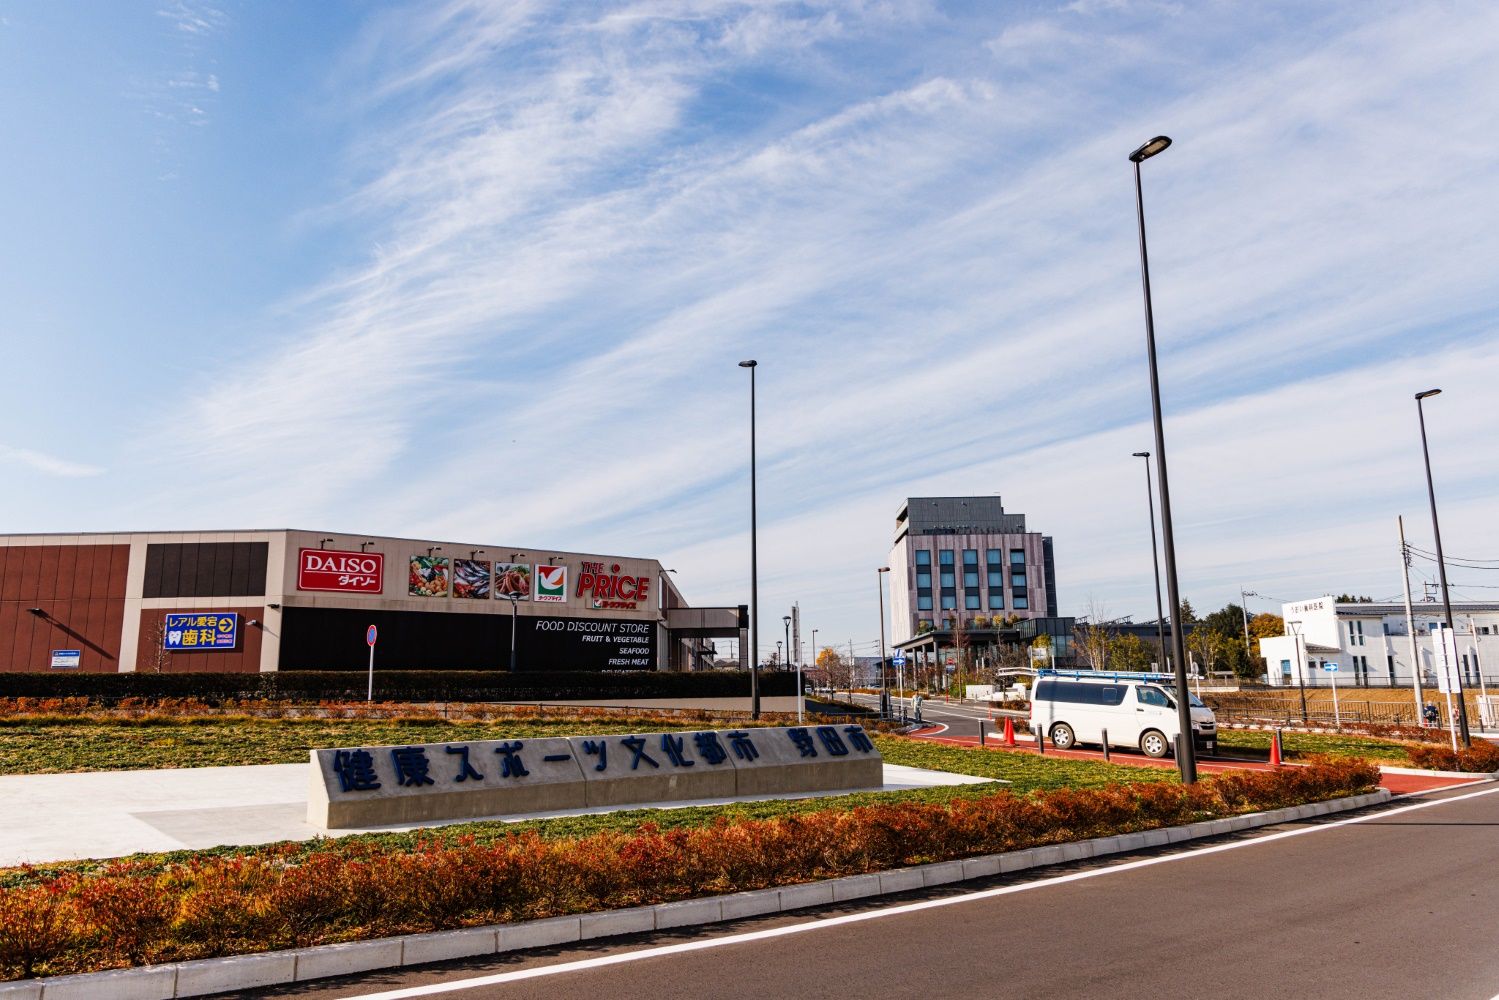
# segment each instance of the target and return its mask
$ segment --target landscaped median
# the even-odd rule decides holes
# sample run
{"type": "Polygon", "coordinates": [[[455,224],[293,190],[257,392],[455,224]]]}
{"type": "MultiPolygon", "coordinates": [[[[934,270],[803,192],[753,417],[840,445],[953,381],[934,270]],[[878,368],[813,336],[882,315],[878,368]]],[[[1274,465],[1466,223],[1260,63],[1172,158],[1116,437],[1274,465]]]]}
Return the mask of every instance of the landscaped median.
{"type": "Polygon", "coordinates": [[[751,818],[727,812],[697,826],[608,828],[582,836],[548,836],[536,828],[516,830],[489,823],[490,836],[463,835],[397,840],[369,837],[131,861],[93,868],[81,865],[9,873],[0,892],[0,967],[7,978],[63,974],[224,956],[619,910],[879,872],[1215,820],[1368,792],[1379,782],[1378,769],[1363,762],[1318,760],[1303,768],[1219,775],[1191,787],[1155,780],[1018,793],[1009,789],[950,796],[946,801],[890,800],[845,809],[788,804],[784,813],[751,818]]]}

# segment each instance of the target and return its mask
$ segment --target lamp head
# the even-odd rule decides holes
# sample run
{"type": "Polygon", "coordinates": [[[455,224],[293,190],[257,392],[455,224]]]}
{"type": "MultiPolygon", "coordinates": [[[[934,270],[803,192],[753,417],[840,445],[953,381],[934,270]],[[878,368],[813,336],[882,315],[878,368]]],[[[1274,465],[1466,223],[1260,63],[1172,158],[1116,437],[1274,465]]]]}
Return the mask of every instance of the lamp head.
{"type": "Polygon", "coordinates": [[[1415,394],[1415,399],[1419,401],[1428,397],[1436,395],[1443,391],[1439,388],[1435,388],[1420,392],[1415,394]]]}
{"type": "Polygon", "coordinates": [[[1147,451],[1142,451],[1133,453],[1133,457],[1149,458],[1151,454],[1147,451]]]}
{"type": "Polygon", "coordinates": [[[878,568],[877,572],[881,574],[890,572],[890,566],[883,566],[878,568]]]}
{"type": "Polygon", "coordinates": [[[753,368],[757,366],[757,361],[752,359],[738,362],[738,366],[744,368],[753,368]]]}
{"type": "Polygon", "coordinates": [[[1163,135],[1154,137],[1129,155],[1129,159],[1137,164],[1163,151],[1171,145],[1172,141],[1169,137],[1163,135]]]}

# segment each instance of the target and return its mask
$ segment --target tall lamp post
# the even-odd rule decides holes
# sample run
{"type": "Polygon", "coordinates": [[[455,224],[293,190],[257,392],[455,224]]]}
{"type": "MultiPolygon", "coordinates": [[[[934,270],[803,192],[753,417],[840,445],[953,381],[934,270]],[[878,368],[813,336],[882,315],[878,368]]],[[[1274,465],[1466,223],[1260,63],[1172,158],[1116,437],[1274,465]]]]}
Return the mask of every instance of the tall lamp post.
{"type": "MultiPolygon", "coordinates": [[[[792,657],[789,628],[792,619],[790,615],[784,615],[783,620],[785,631],[785,649],[788,663],[792,657]]],[[[799,675],[799,667],[798,669],[798,677],[799,675]]]]}
{"type": "Polygon", "coordinates": [[[1167,654],[1164,632],[1164,618],[1161,595],[1159,554],[1156,534],[1153,495],[1149,463],[1150,453],[1146,451],[1133,453],[1133,457],[1145,459],[1144,465],[1147,485],[1147,496],[1151,538],[1157,612],[1158,649],[1166,667],[1170,667],[1170,659],[1167,654]]]}
{"type": "Polygon", "coordinates": [[[758,680],[759,663],[758,652],[758,626],[759,622],[758,605],[757,530],[756,473],[755,373],[756,361],[752,359],[739,362],[739,367],[748,369],[750,376],[750,464],[751,508],[751,680],[752,719],[759,720],[761,704],[758,680]]]}
{"type": "Polygon", "coordinates": [[[887,719],[890,715],[890,704],[886,671],[885,624],[885,616],[883,602],[883,596],[884,588],[883,575],[890,571],[890,567],[884,566],[877,569],[877,586],[879,597],[880,621],[880,662],[881,684],[881,712],[887,719]]]}
{"type": "MultiPolygon", "coordinates": [[[[1414,397],[1417,403],[1423,454],[1444,609],[1446,628],[1455,636],[1455,624],[1451,604],[1438,519],[1424,419],[1423,399],[1439,394],[1442,390],[1438,388],[1416,393],[1414,397]]],[[[1454,664],[1451,672],[1458,709],[1459,737],[1464,747],[1471,747],[1471,740],[1465,704],[1461,673],[1454,664]]],[[[1439,641],[1444,641],[1439,635],[1439,641]]]]}
{"type": "Polygon", "coordinates": [[[1161,523],[1167,582],[1167,595],[1173,608],[1172,648],[1180,736],[1178,765],[1183,783],[1192,785],[1197,779],[1196,756],[1186,672],[1186,659],[1182,631],[1178,622],[1181,606],[1177,578],[1158,369],[1155,343],[1140,165],[1143,161],[1165,150],[1172,143],[1168,136],[1156,136],[1128,156],[1134,168],[1141,268],[1157,468],[1157,478],[1162,498],[1161,523]]]}
{"type": "Polygon", "coordinates": [[[1305,676],[1309,665],[1303,651],[1303,641],[1301,633],[1301,623],[1289,621],[1285,624],[1290,628],[1295,639],[1296,665],[1299,691],[1300,695],[1301,714],[1303,725],[1309,722],[1305,688],[1305,676]]]}

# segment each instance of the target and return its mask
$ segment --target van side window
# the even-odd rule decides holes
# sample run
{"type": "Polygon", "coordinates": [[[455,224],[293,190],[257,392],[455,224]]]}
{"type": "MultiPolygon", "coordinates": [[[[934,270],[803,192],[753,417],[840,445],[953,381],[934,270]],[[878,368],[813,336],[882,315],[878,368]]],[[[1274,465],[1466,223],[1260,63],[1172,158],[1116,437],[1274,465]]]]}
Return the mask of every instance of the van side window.
{"type": "Polygon", "coordinates": [[[1092,705],[1115,706],[1122,704],[1126,688],[1122,685],[1105,685],[1048,680],[1040,682],[1036,685],[1033,700],[1092,705]]]}
{"type": "Polygon", "coordinates": [[[1165,694],[1157,688],[1141,686],[1136,689],[1138,700],[1141,704],[1162,707],[1170,707],[1170,703],[1165,694]]]}

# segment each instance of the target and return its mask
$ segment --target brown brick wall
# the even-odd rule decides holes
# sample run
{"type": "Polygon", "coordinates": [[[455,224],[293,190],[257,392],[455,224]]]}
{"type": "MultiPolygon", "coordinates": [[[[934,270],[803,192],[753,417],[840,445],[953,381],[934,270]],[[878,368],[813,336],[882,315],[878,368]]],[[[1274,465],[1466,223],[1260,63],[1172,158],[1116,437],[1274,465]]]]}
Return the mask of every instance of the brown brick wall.
{"type": "Polygon", "coordinates": [[[159,644],[157,629],[168,613],[213,611],[234,612],[240,615],[238,646],[232,650],[227,649],[209,652],[169,652],[163,659],[163,672],[175,673],[196,672],[219,672],[254,673],[259,671],[262,635],[262,626],[247,624],[251,620],[264,621],[264,606],[250,606],[226,605],[209,608],[194,607],[150,609],[141,611],[136,671],[146,673],[155,671],[159,644]]]}
{"type": "Polygon", "coordinates": [[[48,671],[51,649],[77,649],[82,652],[80,670],[90,672],[117,671],[129,555],[129,545],[30,545],[0,547],[0,671],[48,671]],[[43,610],[45,617],[30,613],[33,607],[43,610]]]}

